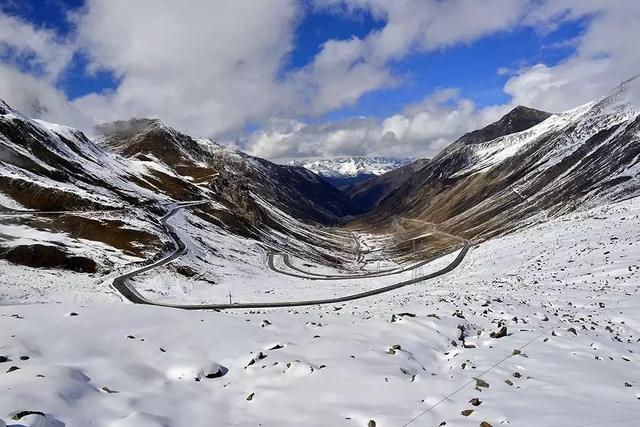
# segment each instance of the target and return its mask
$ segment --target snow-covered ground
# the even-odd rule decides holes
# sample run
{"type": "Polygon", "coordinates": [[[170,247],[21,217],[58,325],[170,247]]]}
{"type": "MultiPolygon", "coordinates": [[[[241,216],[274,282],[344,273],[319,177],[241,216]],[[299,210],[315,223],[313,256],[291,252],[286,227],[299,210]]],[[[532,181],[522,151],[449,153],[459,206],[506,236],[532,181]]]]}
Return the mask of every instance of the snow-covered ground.
{"type": "MultiPolygon", "coordinates": [[[[74,295],[88,296],[77,288],[68,289],[66,297],[50,293],[50,301],[66,301],[58,304],[0,306],[0,355],[8,359],[0,364],[0,419],[9,425],[95,426],[280,426],[284,425],[327,426],[433,426],[588,426],[636,426],[640,416],[640,198],[631,200],[565,216],[475,247],[460,267],[446,276],[379,296],[338,305],[290,309],[228,312],[193,312],[109,302],[113,294],[96,292],[96,302],[74,303],[74,295]],[[49,424],[38,414],[12,419],[20,411],[41,411],[49,424]]],[[[238,284],[237,297],[265,300],[302,297],[384,285],[394,277],[334,283],[291,278],[267,270],[263,253],[248,248],[246,258],[238,258],[235,269],[247,282],[238,284]]],[[[161,280],[141,280],[160,287],[150,295],[166,298],[218,299],[227,291],[216,285],[180,293],[161,287],[161,280]]]]}

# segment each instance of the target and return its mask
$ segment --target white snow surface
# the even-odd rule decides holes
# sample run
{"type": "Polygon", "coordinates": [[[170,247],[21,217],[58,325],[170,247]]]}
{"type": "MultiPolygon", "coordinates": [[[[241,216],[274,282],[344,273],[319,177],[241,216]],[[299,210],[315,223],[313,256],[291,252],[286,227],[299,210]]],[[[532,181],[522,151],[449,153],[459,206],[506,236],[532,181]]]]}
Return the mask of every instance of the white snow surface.
{"type": "Polygon", "coordinates": [[[401,158],[379,157],[343,157],[345,158],[323,159],[316,159],[300,161],[293,161],[289,163],[291,165],[304,167],[319,175],[327,177],[353,177],[361,175],[381,175],[410,163],[415,159],[401,158]]]}
{"type": "MultiPolygon", "coordinates": [[[[567,215],[476,246],[458,269],[442,277],[371,298],[335,305],[291,309],[217,312],[191,312],[113,302],[113,291],[97,292],[92,303],[80,289],[58,282],[58,291],[38,296],[40,301],[65,301],[55,304],[7,305],[0,307],[0,354],[9,360],[0,363],[0,419],[9,425],[94,426],[368,426],[373,419],[377,426],[477,426],[484,421],[490,425],[535,426],[637,425],[640,411],[640,198],[567,215]],[[46,415],[30,415],[18,421],[10,419],[19,411],[41,411],[46,415]],[[506,337],[490,337],[506,325],[506,337]]],[[[193,299],[219,300],[230,287],[238,300],[295,299],[385,285],[388,279],[328,282],[299,280],[267,271],[263,253],[237,253],[234,264],[233,251],[253,252],[237,238],[204,273],[215,275],[234,266],[238,276],[220,274],[221,285],[202,285],[193,299]]],[[[203,256],[218,243],[201,244],[192,215],[186,211],[173,222],[183,231],[194,232],[187,257],[203,256]]],[[[158,280],[141,279],[141,291],[159,299],[183,302],[191,293],[168,287],[159,295],[145,288],[158,280]]],[[[23,268],[12,280],[34,281],[31,270],[23,268]]],[[[436,269],[448,262],[444,258],[425,268],[436,269]]]]}

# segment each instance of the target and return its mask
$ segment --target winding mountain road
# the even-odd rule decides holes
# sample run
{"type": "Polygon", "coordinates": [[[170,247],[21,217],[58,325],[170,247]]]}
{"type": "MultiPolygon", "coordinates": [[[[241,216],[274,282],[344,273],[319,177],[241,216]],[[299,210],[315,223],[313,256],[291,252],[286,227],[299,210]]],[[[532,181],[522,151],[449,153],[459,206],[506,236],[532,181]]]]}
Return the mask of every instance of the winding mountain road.
{"type": "MultiPolygon", "coordinates": [[[[140,294],[131,283],[131,279],[137,275],[167,264],[186,252],[186,246],[175,229],[168,221],[174,215],[180,210],[185,208],[207,204],[207,200],[189,204],[185,204],[175,207],[159,220],[176,245],[176,250],[166,257],[151,264],[137,269],[117,277],[113,280],[113,287],[124,297],[131,302],[138,304],[142,304],[190,310],[214,310],[280,308],[340,303],[359,299],[384,293],[446,274],[456,268],[461,263],[471,247],[470,242],[466,241],[453,261],[445,267],[435,272],[419,277],[363,292],[330,298],[310,300],[288,301],[235,303],[231,304],[200,304],[196,305],[163,303],[149,300],[140,294]]],[[[276,270],[273,261],[274,252],[269,252],[268,260],[269,268],[276,270]]],[[[426,261],[428,262],[447,254],[444,254],[426,261]]]]}
{"type": "MultiPolygon", "coordinates": [[[[393,269],[383,270],[375,272],[349,275],[332,275],[317,273],[313,273],[299,268],[292,264],[289,254],[284,253],[280,253],[283,260],[284,265],[291,269],[304,274],[298,274],[283,270],[276,266],[273,260],[276,252],[268,252],[269,262],[269,268],[276,272],[294,277],[302,278],[310,280],[349,280],[382,277],[398,274],[416,269],[425,265],[444,255],[436,255],[414,264],[404,267],[397,267],[393,269]]],[[[446,255],[451,252],[443,254],[446,255]]]]}

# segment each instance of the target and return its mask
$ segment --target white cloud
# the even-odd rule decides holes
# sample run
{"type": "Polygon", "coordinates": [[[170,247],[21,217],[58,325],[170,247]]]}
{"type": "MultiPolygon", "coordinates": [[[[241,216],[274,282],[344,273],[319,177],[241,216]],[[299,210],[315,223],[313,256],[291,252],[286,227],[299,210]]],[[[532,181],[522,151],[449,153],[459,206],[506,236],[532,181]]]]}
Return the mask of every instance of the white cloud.
{"type": "Polygon", "coordinates": [[[561,22],[587,16],[592,18],[585,32],[579,38],[571,40],[576,48],[576,53],[555,66],[536,64],[523,70],[509,80],[505,86],[505,92],[512,96],[514,103],[526,105],[551,111],[562,111],[587,102],[593,99],[604,95],[620,82],[640,73],[640,55],[635,41],[640,37],[640,1],[617,1],[607,2],[591,0],[556,0],[547,2],[532,11],[528,18],[528,23],[537,27],[557,25],[561,22]]]}
{"type": "Polygon", "coordinates": [[[408,107],[403,112],[379,121],[369,118],[358,117],[340,122],[320,125],[307,125],[299,121],[275,120],[267,124],[264,129],[254,132],[248,137],[244,148],[254,155],[285,161],[294,157],[313,158],[347,156],[368,156],[379,155],[401,157],[410,157],[415,156],[432,157],[448,144],[464,133],[481,127],[497,119],[512,107],[508,105],[478,109],[472,101],[460,97],[456,89],[439,89],[419,103],[408,107]]]}
{"type": "Polygon", "coordinates": [[[91,119],[68,103],[65,96],[59,91],[47,80],[27,74],[21,73],[13,68],[0,63],[0,97],[11,106],[29,117],[37,118],[56,123],[63,123],[81,129],[89,129],[93,127],[93,123],[91,119]]]}
{"type": "Polygon", "coordinates": [[[67,67],[73,55],[74,47],[66,41],[60,40],[54,32],[43,28],[37,29],[30,24],[15,17],[6,15],[0,12],[0,54],[6,57],[6,61],[15,63],[20,62],[24,66],[49,79],[54,80],[67,67]]]}
{"type": "Polygon", "coordinates": [[[29,116],[66,124],[85,129],[91,126],[91,120],[68,103],[64,94],[55,88],[55,82],[71,61],[75,48],[72,42],[60,39],[53,31],[43,28],[35,28],[30,24],[12,16],[0,13],[0,56],[4,58],[4,63],[0,61],[0,97],[13,107],[29,116]],[[19,67],[27,72],[19,71],[19,67]]]}
{"type": "Polygon", "coordinates": [[[260,120],[287,107],[292,98],[291,88],[284,86],[278,81],[282,59],[291,51],[294,19],[299,12],[294,0],[278,0],[273,2],[193,0],[187,4],[165,0],[113,0],[107,1],[89,0],[84,10],[76,16],[78,41],[93,61],[93,65],[113,71],[120,79],[120,85],[113,91],[102,94],[92,94],[77,100],[74,104],[103,120],[141,116],[160,117],[170,124],[197,134],[211,134],[240,129],[246,122],[260,120]]]}
{"type": "Polygon", "coordinates": [[[77,18],[79,43],[94,58],[94,66],[113,70],[122,80],[116,91],[89,95],[76,101],[76,105],[104,120],[133,116],[157,116],[180,128],[197,134],[218,135],[240,130],[247,123],[260,123],[275,117],[298,117],[319,115],[356,102],[366,93],[399,84],[400,80],[391,70],[392,63],[412,52],[440,49],[454,44],[468,42],[483,35],[510,28],[522,19],[528,0],[487,0],[480,9],[475,1],[444,2],[437,0],[366,0],[318,1],[315,6],[341,9],[351,13],[367,10],[385,21],[384,27],[361,38],[354,37],[343,40],[327,40],[321,47],[319,53],[300,69],[283,72],[283,67],[293,47],[293,31],[300,15],[300,3],[292,0],[269,2],[240,1],[230,2],[203,0],[192,1],[187,8],[177,2],[150,0],[132,2],[124,0],[102,1],[91,0],[77,18]]]}
{"type": "Polygon", "coordinates": [[[438,91],[418,105],[410,106],[401,114],[397,114],[379,122],[361,119],[321,126],[306,126],[297,124],[299,130],[282,133],[271,130],[269,140],[260,131],[249,138],[249,146],[257,154],[275,158],[288,156],[321,157],[362,154],[431,156],[465,132],[482,126],[496,119],[514,105],[525,105],[550,111],[561,111],[569,109],[603,95],[620,82],[640,72],[640,57],[634,42],[640,35],[640,1],[605,2],[594,0],[560,0],[535,2],[528,5],[523,2],[483,2],[482,7],[472,1],[434,2],[430,1],[358,0],[324,0],[317,3],[329,7],[343,7],[337,10],[366,9],[386,20],[386,26],[378,32],[372,33],[361,41],[337,42],[355,44],[360,48],[351,50],[355,60],[375,63],[382,71],[389,60],[403,55],[410,50],[428,50],[475,39],[483,34],[511,28],[517,24],[531,26],[542,32],[550,32],[564,22],[589,17],[590,21],[582,35],[566,42],[576,49],[575,54],[555,66],[537,64],[518,70],[501,67],[496,71],[501,75],[512,75],[503,88],[512,98],[508,105],[499,105],[478,110],[471,101],[458,97],[453,90],[438,91]]]}

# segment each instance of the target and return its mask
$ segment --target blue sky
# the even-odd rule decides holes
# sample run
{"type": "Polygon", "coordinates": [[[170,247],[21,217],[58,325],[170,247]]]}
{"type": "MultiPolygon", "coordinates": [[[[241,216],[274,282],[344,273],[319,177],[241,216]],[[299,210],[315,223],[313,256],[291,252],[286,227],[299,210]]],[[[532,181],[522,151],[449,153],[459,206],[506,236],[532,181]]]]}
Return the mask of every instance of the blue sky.
{"type": "Polygon", "coordinates": [[[555,112],[571,108],[603,94],[616,83],[640,72],[640,60],[629,40],[636,38],[640,1],[578,3],[574,0],[494,0],[478,1],[408,0],[269,0],[259,1],[191,0],[189,9],[172,0],[0,0],[0,68],[0,96],[28,109],[34,95],[47,105],[48,119],[76,124],[78,110],[90,121],[125,119],[132,116],[154,116],[186,132],[231,142],[255,154],[272,158],[329,156],[355,154],[412,154],[433,152],[462,133],[496,119],[518,103],[555,112]],[[72,118],[64,111],[67,104],[73,108],[72,118]]]}

